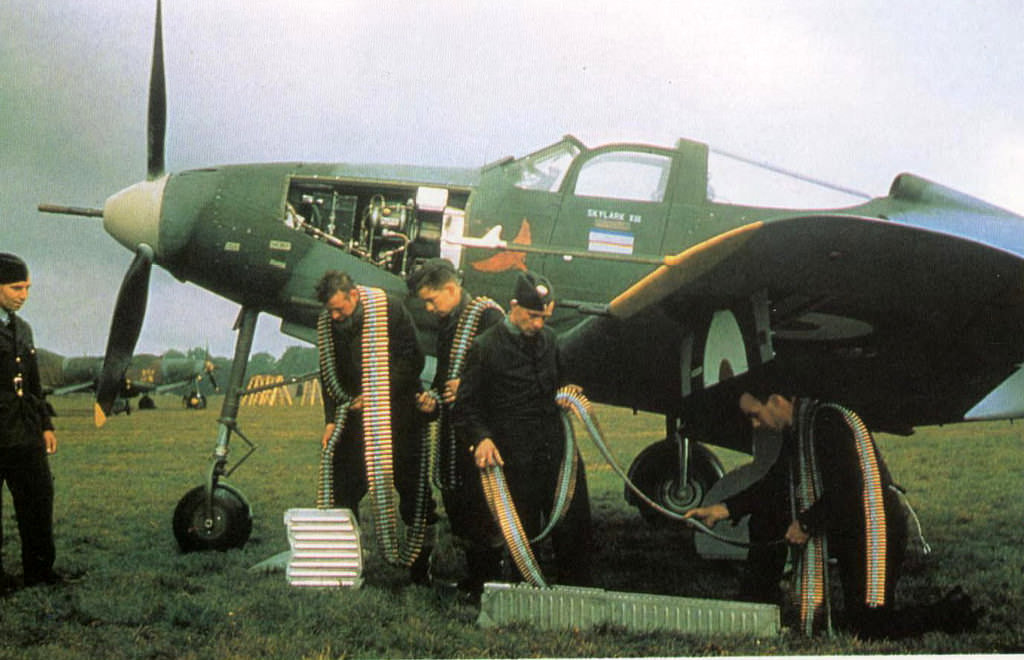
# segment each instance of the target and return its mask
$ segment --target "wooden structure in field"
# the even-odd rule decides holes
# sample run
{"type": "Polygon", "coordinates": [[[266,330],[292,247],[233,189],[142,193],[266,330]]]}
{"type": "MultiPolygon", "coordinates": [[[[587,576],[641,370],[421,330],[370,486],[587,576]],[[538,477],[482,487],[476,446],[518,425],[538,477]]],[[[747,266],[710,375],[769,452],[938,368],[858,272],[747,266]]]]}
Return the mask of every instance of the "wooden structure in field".
{"type": "Polygon", "coordinates": [[[279,374],[258,374],[251,377],[243,395],[240,404],[246,406],[305,405],[319,405],[323,402],[319,379],[314,378],[296,383],[294,378],[288,379],[279,374]]]}
{"type": "Polygon", "coordinates": [[[322,405],[323,400],[320,381],[318,378],[314,378],[298,385],[297,388],[301,389],[301,395],[299,395],[299,405],[322,405]]]}

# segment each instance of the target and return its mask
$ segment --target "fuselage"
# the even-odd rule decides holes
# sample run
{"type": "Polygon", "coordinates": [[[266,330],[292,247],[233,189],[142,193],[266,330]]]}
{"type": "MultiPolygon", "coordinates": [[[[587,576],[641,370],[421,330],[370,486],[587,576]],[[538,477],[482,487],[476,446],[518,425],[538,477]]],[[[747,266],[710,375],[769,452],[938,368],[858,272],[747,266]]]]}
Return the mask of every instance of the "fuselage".
{"type": "MultiPolygon", "coordinates": [[[[477,169],[298,163],[232,165],[186,171],[141,183],[109,198],[103,215],[107,231],[131,250],[141,241],[154,247],[156,263],[176,275],[240,304],[282,318],[282,331],[312,343],[318,306],[313,299],[314,284],[328,268],[347,271],[360,283],[405,294],[404,275],[418,259],[447,256],[462,270],[467,289],[507,304],[513,276],[524,266],[548,275],[560,299],[604,304],[655,269],[654,261],[751,222],[798,224],[803,219],[899,225],[913,236],[932,234],[969,244],[977,255],[1003,254],[1011,271],[1024,253],[1024,218],[909,174],[897,177],[889,194],[858,206],[831,210],[782,209],[722,204],[708,197],[707,146],[681,139],[674,148],[619,143],[590,150],[569,135],[561,141],[524,158],[503,160],[477,169]],[[547,249],[548,254],[467,246],[465,239],[482,237],[498,225],[503,241],[547,249]]],[[[955,349],[955,336],[936,337],[927,317],[915,312],[900,319],[907,332],[894,333],[882,316],[901,312],[875,294],[861,299],[825,290],[818,301],[798,301],[802,282],[773,288],[735,268],[700,283],[690,292],[624,321],[584,315],[564,305],[551,321],[571,353],[570,367],[595,400],[673,415],[686,395],[728,375],[708,373],[718,351],[737,351],[752,365],[778,355],[811,356],[821,365],[836,359],[864,379],[880,373],[879,356],[925,370],[924,377],[950,383],[930,394],[915,392],[897,414],[885,413],[885,394],[869,395],[869,383],[854,384],[847,393],[879,427],[900,430],[919,424],[955,421],[1013,371],[1014,361],[1024,360],[1024,342],[1008,346],[1020,323],[1019,304],[1002,316],[1005,332],[985,331],[978,341],[999,344],[997,354],[975,373],[967,363],[956,365],[968,387],[927,361],[930,354],[955,349]],[[737,330],[724,334],[725,349],[713,345],[713,319],[720,310],[732,310],[737,330]],[[753,336],[766,329],[745,321],[757,297],[764,298],[770,339],[753,336]]],[[[430,350],[431,319],[411,299],[409,303],[430,350]]],[[[778,266],[761,268],[760,274],[785,279],[795,271],[778,266]]],[[[922,296],[919,291],[893,292],[894,299],[922,296]]],[[[798,243],[809,233],[803,230],[791,242],[798,243]]],[[[1004,295],[1017,294],[1018,281],[1004,295]]]]}

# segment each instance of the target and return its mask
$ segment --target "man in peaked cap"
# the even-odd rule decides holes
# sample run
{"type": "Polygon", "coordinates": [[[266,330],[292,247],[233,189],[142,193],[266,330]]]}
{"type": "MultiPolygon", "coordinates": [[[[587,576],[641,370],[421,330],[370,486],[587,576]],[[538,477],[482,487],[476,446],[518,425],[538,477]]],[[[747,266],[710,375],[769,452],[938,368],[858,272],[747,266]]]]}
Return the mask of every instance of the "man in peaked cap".
{"type": "MultiPolygon", "coordinates": [[[[31,283],[26,263],[14,254],[0,253],[0,488],[5,482],[12,495],[22,546],[22,561],[25,586],[60,583],[61,579],[53,570],[55,551],[52,530],[54,488],[47,455],[56,452],[57,440],[43,396],[31,328],[29,324],[16,315],[27,299],[31,283]]],[[[9,589],[13,584],[0,568],[0,589],[9,589]]]]}
{"type": "MultiPolygon", "coordinates": [[[[499,464],[503,467],[509,490],[528,538],[536,538],[552,508],[560,465],[563,459],[564,436],[555,395],[562,382],[555,334],[546,324],[555,306],[554,292],[550,282],[542,276],[528,271],[518,275],[508,317],[478,336],[470,347],[455,406],[456,422],[467,453],[471,453],[478,469],[499,464]]],[[[557,580],[561,584],[590,585],[591,519],[584,469],[579,469],[574,498],[567,512],[551,535],[558,573],[557,580]]],[[[575,455],[565,460],[579,460],[575,455]]]]}

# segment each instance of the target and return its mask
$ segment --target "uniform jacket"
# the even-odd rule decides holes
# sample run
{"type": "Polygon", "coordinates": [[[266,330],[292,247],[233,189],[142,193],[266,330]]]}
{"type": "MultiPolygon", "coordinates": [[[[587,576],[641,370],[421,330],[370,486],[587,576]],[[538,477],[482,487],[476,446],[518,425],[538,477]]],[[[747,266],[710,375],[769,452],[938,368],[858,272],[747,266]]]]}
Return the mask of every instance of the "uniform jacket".
{"type": "MultiPolygon", "coordinates": [[[[797,519],[806,526],[811,533],[826,532],[833,535],[854,536],[863,533],[864,523],[862,488],[862,475],[853,434],[837,410],[826,408],[814,415],[814,440],[823,491],[820,497],[810,508],[798,513],[797,519]]],[[[789,516],[790,501],[789,482],[789,463],[796,465],[796,434],[800,430],[793,428],[784,432],[784,444],[777,461],[763,479],[725,501],[733,520],[764,506],[785,507],[779,512],[789,516]]],[[[893,510],[899,505],[895,495],[889,487],[893,481],[876,446],[875,450],[881,472],[883,495],[888,510],[893,510]]],[[[797,405],[816,405],[812,402],[797,400],[797,405]]]]}
{"type": "Polygon", "coordinates": [[[506,463],[506,467],[529,464],[536,460],[544,461],[560,459],[562,452],[562,429],[555,394],[560,384],[558,354],[554,332],[545,327],[533,340],[522,335],[507,320],[493,326],[476,337],[469,351],[455,406],[456,425],[466,449],[489,437],[493,440],[506,463]]]}
{"type": "Polygon", "coordinates": [[[54,429],[43,398],[38,366],[31,328],[29,324],[13,313],[14,327],[0,323],[0,450],[14,448],[45,447],[42,432],[54,429]],[[21,377],[20,397],[15,379],[21,377]]]}
{"type": "MultiPolygon", "coordinates": [[[[449,376],[449,372],[451,361],[451,350],[460,318],[473,298],[469,293],[464,290],[459,304],[439,324],[437,339],[436,369],[432,384],[433,389],[438,393],[442,393],[449,376]]],[[[481,315],[477,329],[477,337],[492,326],[500,322],[504,317],[502,312],[494,308],[488,308],[481,315]]]]}
{"type": "MultiPolygon", "coordinates": [[[[415,329],[410,316],[402,303],[391,295],[387,293],[387,304],[390,384],[393,404],[399,401],[401,406],[414,406],[412,398],[420,389],[419,375],[424,365],[424,357],[417,344],[415,329]]],[[[361,299],[351,317],[341,322],[331,322],[335,344],[337,375],[343,389],[351,398],[362,394],[362,344],[361,339],[364,323],[364,308],[361,299]]],[[[332,399],[327,388],[323,388],[325,422],[333,423],[339,402],[332,399]]]]}

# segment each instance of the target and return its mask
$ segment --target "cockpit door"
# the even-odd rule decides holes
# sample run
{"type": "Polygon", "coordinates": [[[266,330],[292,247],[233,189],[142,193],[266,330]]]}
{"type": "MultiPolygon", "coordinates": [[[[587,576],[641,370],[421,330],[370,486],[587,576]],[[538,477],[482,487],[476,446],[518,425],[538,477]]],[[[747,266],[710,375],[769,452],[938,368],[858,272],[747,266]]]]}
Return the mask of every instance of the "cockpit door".
{"type": "MultiPolygon", "coordinates": [[[[670,202],[669,185],[673,160],[669,152],[652,148],[629,146],[617,146],[591,152],[582,156],[569,173],[558,217],[549,240],[551,245],[601,256],[660,256],[670,202]]],[[[654,268],[650,265],[567,256],[549,256],[545,269],[558,291],[558,298],[604,303],[620,291],[613,291],[612,284],[635,280],[654,268]]]]}

